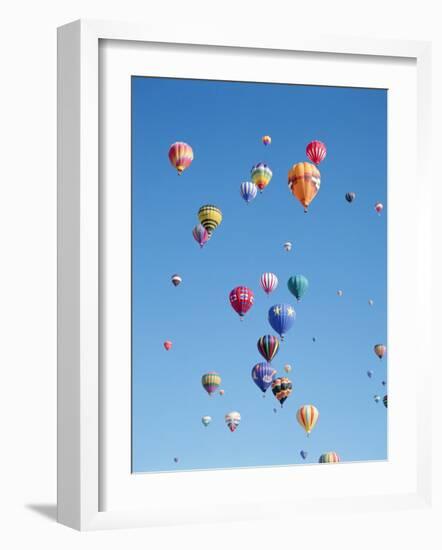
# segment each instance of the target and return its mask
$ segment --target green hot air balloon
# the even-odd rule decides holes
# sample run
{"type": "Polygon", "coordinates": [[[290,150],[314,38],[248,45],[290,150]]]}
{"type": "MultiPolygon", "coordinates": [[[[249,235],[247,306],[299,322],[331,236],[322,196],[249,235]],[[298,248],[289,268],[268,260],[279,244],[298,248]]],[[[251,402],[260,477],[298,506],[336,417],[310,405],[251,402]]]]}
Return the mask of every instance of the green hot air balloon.
{"type": "Polygon", "coordinates": [[[300,301],[305,294],[308,288],[309,284],[308,279],[304,275],[298,274],[289,278],[287,285],[290,292],[296,297],[297,301],[300,301]]]}

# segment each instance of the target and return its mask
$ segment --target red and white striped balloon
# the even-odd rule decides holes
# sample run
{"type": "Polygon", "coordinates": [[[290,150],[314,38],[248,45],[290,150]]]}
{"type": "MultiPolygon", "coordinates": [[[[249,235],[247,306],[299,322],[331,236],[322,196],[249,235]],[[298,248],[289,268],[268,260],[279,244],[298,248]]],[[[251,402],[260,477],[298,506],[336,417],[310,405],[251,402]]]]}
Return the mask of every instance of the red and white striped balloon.
{"type": "Polygon", "coordinates": [[[327,151],[326,145],[322,141],[314,140],[307,145],[306,149],[306,153],[308,157],[314,164],[319,165],[324,159],[326,157],[327,151]]]}
{"type": "Polygon", "coordinates": [[[261,275],[260,282],[260,284],[262,288],[266,294],[270,294],[272,292],[277,288],[278,284],[278,280],[277,276],[273,273],[269,272],[266,272],[261,275]]]}

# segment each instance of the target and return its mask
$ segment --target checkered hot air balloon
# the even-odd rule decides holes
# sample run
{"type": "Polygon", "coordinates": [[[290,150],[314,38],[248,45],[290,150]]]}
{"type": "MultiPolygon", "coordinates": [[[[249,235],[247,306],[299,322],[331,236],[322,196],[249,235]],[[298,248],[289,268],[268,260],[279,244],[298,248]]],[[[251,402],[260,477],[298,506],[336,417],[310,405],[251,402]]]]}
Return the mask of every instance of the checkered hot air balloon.
{"type": "Polygon", "coordinates": [[[278,280],[277,276],[273,273],[269,272],[266,272],[261,275],[260,280],[260,284],[265,293],[268,294],[272,293],[277,287],[278,285],[278,280]]]}
{"type": "Polygon", "coordinates": [[[254,294],[252,290],[244,286],[238,286],[233,289],[230,293],[229,297],[230,303],[235,312],[240,316],[241,320],[244,316],[250,309],[254,302],[254,294]]]}

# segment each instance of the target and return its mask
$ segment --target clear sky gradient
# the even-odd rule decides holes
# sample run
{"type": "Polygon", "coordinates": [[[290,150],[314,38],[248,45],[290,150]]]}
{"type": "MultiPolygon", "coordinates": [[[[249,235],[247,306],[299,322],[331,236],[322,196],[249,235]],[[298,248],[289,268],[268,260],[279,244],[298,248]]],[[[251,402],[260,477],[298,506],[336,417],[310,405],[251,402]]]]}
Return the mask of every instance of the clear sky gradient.
{"type": "Polygon", "coordinates": [[[386,154],[387,92],[383,90],[166,79],[138,77],[132,78],[132,158],[133,426],[133,472],[277,465],[316,462],[322,452],[336,451],[343,461],[378,460],[387,459],[387,409],[372,396],[388,392],[381,382],[387,377],[387,359],[379,360],[372,351],[375,343],[387,343],[386,246],[387,211],[386,154]],[[282,409],[269,388],[264,398],[250,376],[253,365],[262,360],[255,343],[260,336],[274,333],[267,320],[267,311],[274,303],[291,303],[298,316],[272,364],[281,376],[285,362],[292,365],[293,392],[282,409]],[[321,165],[321,188],[307,215],[287,187],[287,172],[294,163],[306,160],[305,147],[313,138],[326,142],[329,154],[321,165]],[[215,204],[223,211],[223,222],[202,251],[192,237],[200,205],[215,204]],[[269,163],[274,177],[263,193],[247,206],[239,194],[240,183],[250,179],[250,167],[260,161],[269,163]],[[195,159],[180,178],[168,160],[168,149],[174,141],[185,141],[193,147],[195,159]],[[239,285],[249,286],[255,292],[255,303],[242,322],[229,304],[229,291],[239,285]],[[298,406],[312,403],[321,411],[319,420],[309,439],[295,420],[298,406]],[[209,397],[201,385],[201,374],[213,370],[220,373],[225,394],[209,397]],[[299,305],[286,287],[289,276],[300,273],[311,283],[307,293],[299,305]],[[268,297],[259,286],[259,277],[267,270],[279,277],[279,287],[268,297]],[[233,434],[227,429],[223,415],[233,410],[241,412],[241,424],[233,434]],[[173,287],[170,277],[177,272],[183,279],[181,286],[173,287]],[[343,197],[348,190],[356,192],[356,200],[350,205],[343,197]],[[213,421],[206,429],[201,422],[202,415],[212,415],[213,421]],[[386,207],[380,217],[373,209],[378,200],[386,207]],[[260,139],[265,134],[272,136],[272,144],[265,148],[260,139]],[[173,350],[166,352],[162,345],[167,338],[173,342],[173,350]],[[291,253],[282,248],[285,240],[294,243],[291,253]],[[302,448],[309,453],[306,462],[298,455],[302,448]],[[340,288],[345,293],[340,299],[335,292],[340,288]],[[365,372],[375,371],[371,380],[365,372]]]}

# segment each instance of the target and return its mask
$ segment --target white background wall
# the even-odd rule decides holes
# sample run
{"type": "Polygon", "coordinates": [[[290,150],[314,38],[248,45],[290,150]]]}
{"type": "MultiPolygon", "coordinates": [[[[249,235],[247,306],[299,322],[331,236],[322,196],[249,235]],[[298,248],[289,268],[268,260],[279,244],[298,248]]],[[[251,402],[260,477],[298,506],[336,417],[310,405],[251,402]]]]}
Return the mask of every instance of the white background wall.
{"type": "MultiPolygon", "coordinates": [[[[238,549],[243,546],[259,548],[348,548],[442,548],[442,535],[437,527],[442,517],[442,510],[416,513],[399,512],[386,516],[331,516],[320,518],[294,518],[291,526],[272,523],[267,525],[241,524],[79,534],[55,523],[56,383],[56,27],[79,17],[88,18],[147,21],[181,21],[183,25],[234,27],[248,34],[266,35],[301,32],[391,37],[434,41],[434,137],[440,142],[441,107],[435,99],[442,97],[442,48],[441,17],[437,1],[335,0],[296,1],[268,0],[179,1],[151,2],[147,0],[39,0],[17,0],[1,6],[0,162],[0,527],[0,547],[7,549],[24,548],[116,548],[125,547],[161,550],[177,547],[238,549]]],[[[435,143],[433,154],[435,166],[439,165],[440,154],[435,143]]],[[[433,426],[439,438],[437,444],[440,451],[440,427],[433,426]]],[[[435,470],[435,479],[440,488],[441,475],[435,470]]],[[[439,264],[435,275],[442,280],[439,264]]],[[[434,394],[436,398],[440,392],[435,384],[434,394]]]]}

